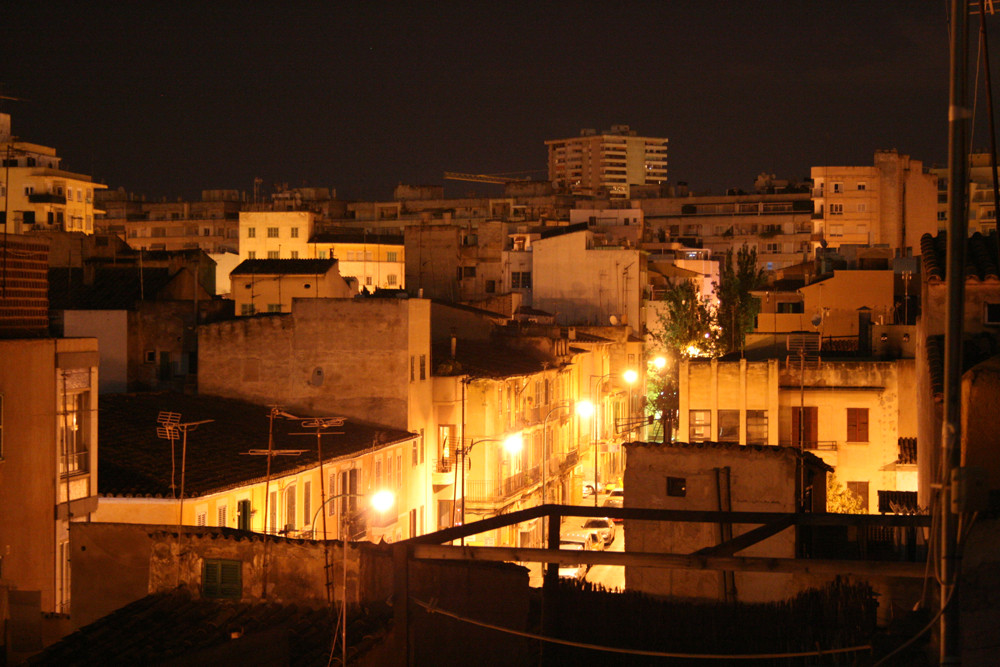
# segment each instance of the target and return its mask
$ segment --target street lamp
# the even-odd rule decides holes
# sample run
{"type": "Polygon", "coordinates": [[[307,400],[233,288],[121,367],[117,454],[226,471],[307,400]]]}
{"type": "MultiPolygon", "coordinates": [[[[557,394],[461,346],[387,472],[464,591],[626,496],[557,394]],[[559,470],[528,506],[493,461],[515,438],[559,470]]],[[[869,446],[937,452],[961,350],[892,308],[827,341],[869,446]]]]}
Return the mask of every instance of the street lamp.
{"type": "MultiPolygon", "coordinates": [[[[542,505],[547,504],[547,498],[548,460],[549,462],[548,445],[547,421],[552,414],[558,410],[570,407],[574,402],[570,399],[563,399],[550,409],[543,420],[543,457],[541,477],[542,487],[542,505]]],[[[588,419],[593,414],[593,405],[588,401],[581,401],[576,403],[576,411],[577,415],[588,419]]]]}
{"type": "MultiPolygon", "coordinates": [[[[342,665],[347,665],[347,561],[347,547],[348,537],[346,527],[346,511],[341,511],[341,530],[343,557],[342,586],[342,602],[339,622],[341,631],[342,655],[342,665]]],[[[370,504],[377,512],[381,513],[391,508],[396,499],[392,491],[382,490],[370,495],[370,504]]],[[[366,494],[350,493],[343,493],[335,495],[331,495],[323,501],[314,514],[312,523],[314,536],[316,523],[320,513],[327,504],[334,500],[350,497],[367,498],[366,494]]],[[[324,525],[324,541],[326,537],[326,530],[324,525]]],[[[326,548],[324,544],[324,552],[326,548]]]]}
{"type": "MultiPolygon", "coordinates": [[[[520,453],[523,447],[523,439],[521,433],[517,432],[503,439],[497,438],[485,438],[477,440],[472,440],[471,444],[467,447],[462,447],[461,503],[461,524],[464,526],[466,522],[466,491],[465,487],[466,475],[466,464],[468,455],[476,444],[484,442],[502,442],[505,450],[512,455],[520,453]]],[[[464,535],[461,539],[461,545],[464,546],[464,535]]]]}

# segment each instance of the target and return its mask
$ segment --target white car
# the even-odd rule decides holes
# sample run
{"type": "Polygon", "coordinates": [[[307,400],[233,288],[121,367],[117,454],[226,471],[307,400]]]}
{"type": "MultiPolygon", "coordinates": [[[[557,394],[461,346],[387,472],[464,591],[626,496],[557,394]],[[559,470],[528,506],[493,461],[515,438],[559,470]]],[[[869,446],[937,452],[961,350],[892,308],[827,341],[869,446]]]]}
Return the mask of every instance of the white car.
{"type": "Polygon", "coordinates": [[[611,545],[615,539],[616,529],[615,523],[610,519],[605,517],[597,518],[588,518],[583,525],[583,530],[595,531],[606,547],[611,545]]]}
{"type": "MultiPolygon", "coordinates": [[[[580,530],[568,531],[560,535],[560,550],[573,550],[577,551],[592,550],[599,550],[604,547],[598,534],[594,531],[580,530]]],[[[581,563],[574,563],[570,564],[559,564],[558,573],[560,577],[583,580],[589,568],[589,564],[581,563]]]]}

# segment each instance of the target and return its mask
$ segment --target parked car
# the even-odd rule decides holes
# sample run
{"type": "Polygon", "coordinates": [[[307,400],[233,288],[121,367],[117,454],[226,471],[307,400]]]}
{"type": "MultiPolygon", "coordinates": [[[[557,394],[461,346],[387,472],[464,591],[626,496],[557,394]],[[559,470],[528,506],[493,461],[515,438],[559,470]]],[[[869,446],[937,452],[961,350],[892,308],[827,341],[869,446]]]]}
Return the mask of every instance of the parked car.
{"type": "Polygon", "coordinates": [[[618,486],[609,490],[609,496],[616,497],[624,497],[624,492],[623,487],[618,486]]]}
{"type": "MultiPolygon", "coordinates": [[[[619,509],[623,507],[623,495],[609,495],[604,501],[602,506],[608,508],[614,508],[619,509]]],[[[617,524],[623,522],[622,518],[612,517],[612,521],[617,524]]]]}
{"type": "MultiPolygon", "coordinates": [[[[583,529],[564,532],[560,538],[560,550],[575,550],[579,551],[603,549],[603,543],[597,532],[583,529]]],[[[560,577],[583,580],[589,568],[589,564],[581,563],[559,564],[558,573],[560,577]]]]}
{"type": "Polygon", "coordinates": [[[593,495],[596,487],[597,494],[603,492],[603,486],[600,482],[596,482],[596,483],[592,480],[584,480],[582,483],[583,497],[587,497],[593,495]]]}
{"type": "Polygon", "coordinates": [[[586,530],[591,530],[596,531],[606,547],[612,544],[615,538],[616,528],[615,523],[610,519],[605,517],[597,518],[588,518],[582,527],[586,530]]]}

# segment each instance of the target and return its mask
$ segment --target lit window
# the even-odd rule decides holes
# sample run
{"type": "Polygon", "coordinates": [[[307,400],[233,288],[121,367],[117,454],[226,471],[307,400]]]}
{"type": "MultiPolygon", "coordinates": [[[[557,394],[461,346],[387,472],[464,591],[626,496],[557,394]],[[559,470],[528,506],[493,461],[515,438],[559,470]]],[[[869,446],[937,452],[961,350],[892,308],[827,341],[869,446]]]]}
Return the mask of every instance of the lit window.
{"type": "Polygon", "coordinates": [[[829,215],[843,215],[843,203],[831,203],[829,206],[829,215]]]}
{"type": "Polygon", "coordinates": [[[397,262],[397,252],[393,251],[388,251],[386,255],[386,261],[389,262],[397,262]]]}
{"type": "Polygon", "coordinates": [[[299,257],[299,252],[297,251],[291,251],[291,259],[298,259],[299,257]]]}
{"type": "Polygon", "coordinates": [[[280,304],[268,304],[267,309],[267,313],[278,313],[282,312],[280,304]]]}

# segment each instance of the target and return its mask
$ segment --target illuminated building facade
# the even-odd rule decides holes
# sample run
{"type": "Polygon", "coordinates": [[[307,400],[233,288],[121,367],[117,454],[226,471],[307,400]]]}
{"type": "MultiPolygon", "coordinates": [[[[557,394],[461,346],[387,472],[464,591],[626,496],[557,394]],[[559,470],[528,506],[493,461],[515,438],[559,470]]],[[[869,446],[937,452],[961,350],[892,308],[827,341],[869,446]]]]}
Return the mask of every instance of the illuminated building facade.
{"type": "Polygon", "coordinates": [[[635,186],[661,186],[667,182],[667,163],[668,139],[638,136],[628,125],[613,125],[611,129],[600,133],[585,128],[578,137],[545,141],[548,148],[548,176],[555,189],[576,194],[605,195],[615,198],[630,197],[635,186]]]}

